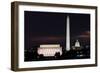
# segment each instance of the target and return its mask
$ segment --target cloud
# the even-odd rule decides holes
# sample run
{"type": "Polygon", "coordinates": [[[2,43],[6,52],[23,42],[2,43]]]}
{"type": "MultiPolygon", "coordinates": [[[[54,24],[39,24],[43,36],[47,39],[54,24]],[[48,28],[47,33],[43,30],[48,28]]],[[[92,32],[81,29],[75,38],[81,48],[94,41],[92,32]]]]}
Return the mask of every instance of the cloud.
{"type": "Polygon", "coordinates": [[[33,42],[45,43],[48,42],[64,42],[65,40],[65,36],[41,36],[43,37],[39,36],[37,37],[32,37],[30,40],[33,42]]]}
{"type": "Polygon", "coordinates": [[[79,35],[75,37],[79,38],[90,38],[90,31],[86,31],[82,33],[79,35]]]}

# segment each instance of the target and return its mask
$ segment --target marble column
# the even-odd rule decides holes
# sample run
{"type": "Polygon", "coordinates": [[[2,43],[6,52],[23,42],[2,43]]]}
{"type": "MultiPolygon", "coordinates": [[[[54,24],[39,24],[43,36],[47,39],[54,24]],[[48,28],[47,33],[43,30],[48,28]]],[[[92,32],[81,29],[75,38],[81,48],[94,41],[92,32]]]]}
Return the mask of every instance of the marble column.
{"type": "Polygon", "coordinates": [[[70,51],[70,20],[69,16],[67,16],[66,23],[67,26],[66,31],[66,51],[70,51]]]}

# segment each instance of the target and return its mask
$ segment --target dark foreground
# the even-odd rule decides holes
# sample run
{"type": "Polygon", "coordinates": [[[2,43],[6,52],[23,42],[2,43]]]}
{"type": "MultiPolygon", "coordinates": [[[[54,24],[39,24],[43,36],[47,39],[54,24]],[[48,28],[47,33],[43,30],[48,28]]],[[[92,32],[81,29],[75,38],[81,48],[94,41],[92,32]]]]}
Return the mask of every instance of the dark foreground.
{"type": "Polygon", "coordinates": [[[54,60],[62,60],[75,59],[85,59],[90,58],[90,50],[88,49],[84,49],[86,50],[73,50],[67,51],[63,51],[63,55],[62,53],[61,57],[59,53],[54,54],[56,55],[52,57],[45,57],[42,55],[38,55],[36,51],[25,51],[25,56],[24,61],[27,61],[25,62],[30,61],[41,61],[54,60]]]}

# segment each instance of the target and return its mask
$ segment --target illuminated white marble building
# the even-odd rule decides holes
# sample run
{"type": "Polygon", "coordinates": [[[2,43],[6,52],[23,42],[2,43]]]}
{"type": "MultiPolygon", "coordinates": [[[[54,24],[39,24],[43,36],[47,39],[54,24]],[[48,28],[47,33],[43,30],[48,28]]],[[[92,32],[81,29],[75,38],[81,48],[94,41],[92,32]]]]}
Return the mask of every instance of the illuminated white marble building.
{"type": "Polygon", "coordinates": [[[77,40],[76,39],[75,46],[76,48],[80,48],[80,42],[77,40]]]}
{"type": "Polygon", "coordinates": [[[39,46],[37,53],[38,51],[38,55],[43,55],[45,57],[51,56],[55,56],[57,52],[58,54],[59,52],[60,57],[62,54],[62,46],[61,48],[59,44],[47,44],[49,45],[46,44],[44,45],[40,45],[40,48],[39,46]]]}

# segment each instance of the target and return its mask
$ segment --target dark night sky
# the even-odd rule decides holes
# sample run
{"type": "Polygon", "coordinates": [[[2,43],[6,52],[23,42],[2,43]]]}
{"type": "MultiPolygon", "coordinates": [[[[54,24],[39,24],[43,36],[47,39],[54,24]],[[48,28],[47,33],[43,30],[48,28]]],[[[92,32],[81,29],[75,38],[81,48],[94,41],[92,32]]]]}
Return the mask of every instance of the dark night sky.
{"type": "Polygon", "coordinates": [[[70,17],[70,30],[71,40],[72,42],[76,40],[77,39],[88,42],[90,38],[90,15],[88,14],[80,14],[64,13],[58,13],[42,12],[38,12],[26,11],[24,12],[25,16],[25,33],[24,31],[25,35],[25,45],[26,49],[29,48],[33,47],[34,46],[38,46],[35,44],[46,44],[51,43],[56,44],[54,43],[59,43],[63,45],[65,45],[66,29],[66,18],[68,14],[70,17]]]}

